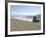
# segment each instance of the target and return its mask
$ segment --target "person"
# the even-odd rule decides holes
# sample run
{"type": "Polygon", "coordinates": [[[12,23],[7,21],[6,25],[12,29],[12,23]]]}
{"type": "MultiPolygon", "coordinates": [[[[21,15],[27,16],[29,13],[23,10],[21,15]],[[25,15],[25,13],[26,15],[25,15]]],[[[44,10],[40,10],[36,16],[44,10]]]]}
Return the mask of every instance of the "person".
{"type": "Polygon", "coordinates": [[[35,16],[34,16],[33,21],[34,23],[37,17],[35,16]]]}

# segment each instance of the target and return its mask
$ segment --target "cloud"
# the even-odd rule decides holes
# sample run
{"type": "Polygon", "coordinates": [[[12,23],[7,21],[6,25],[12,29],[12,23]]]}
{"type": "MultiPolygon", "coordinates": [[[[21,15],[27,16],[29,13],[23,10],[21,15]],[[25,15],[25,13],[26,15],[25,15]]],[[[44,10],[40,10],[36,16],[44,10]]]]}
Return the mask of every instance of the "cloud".
{"type": "Polygon", "coordinates": [[[11,15],[16,16],[16,15],[19,16],[35,16],[41,13],[39,12],[29,12],[25,11],[23,12],[18,13],[16,12],[12,12],[11,15]]]}

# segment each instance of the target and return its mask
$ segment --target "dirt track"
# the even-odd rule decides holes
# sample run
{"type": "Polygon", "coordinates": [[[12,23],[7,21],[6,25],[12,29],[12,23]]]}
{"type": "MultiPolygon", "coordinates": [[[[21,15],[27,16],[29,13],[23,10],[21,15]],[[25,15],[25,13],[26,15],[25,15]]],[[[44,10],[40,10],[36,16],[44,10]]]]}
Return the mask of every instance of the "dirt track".
{"type": "Polygon", "coordinates": [[[11,31],[23,31],[34,30],[40,30],[41,28],[41,23],[32,23],[34,22],[23,21],[15,19],[11,19],[11,31]]]}

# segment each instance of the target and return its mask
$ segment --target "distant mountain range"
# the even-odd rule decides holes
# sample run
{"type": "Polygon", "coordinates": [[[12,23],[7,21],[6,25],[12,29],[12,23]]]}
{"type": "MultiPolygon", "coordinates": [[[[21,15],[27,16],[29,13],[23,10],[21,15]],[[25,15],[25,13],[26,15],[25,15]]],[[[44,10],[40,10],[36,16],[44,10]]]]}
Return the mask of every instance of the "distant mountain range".
{"type": "MultiPolygon", "coordinates": [[[[13,16],[13,15],[10,17],[17,17],[28,18],[26,19],[31,18],[35,17],[33,16],[29,16],[31,15],[25,16],[13,16]]],[[[41,19],[41,14],[36,15],[34,16],[38,18],[36,19],[41,19]]]]}
{"type": "MultiPolygon", "coordinates": [[[[41,18],[41,15],[39,14],[35,16],[35,17],[40,18],[41,18]]],[[[34,16],[23,16],[29,18],[33,18],[34,16]]]]}

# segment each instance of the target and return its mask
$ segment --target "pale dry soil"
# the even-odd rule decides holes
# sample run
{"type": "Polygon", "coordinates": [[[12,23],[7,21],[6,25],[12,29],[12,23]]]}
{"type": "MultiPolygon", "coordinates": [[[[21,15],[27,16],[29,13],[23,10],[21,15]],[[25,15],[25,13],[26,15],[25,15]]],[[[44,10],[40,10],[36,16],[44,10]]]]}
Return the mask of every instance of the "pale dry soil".
{"type": "Polygon", "coordinates": [[[40,22],[38,23],[34,23],[32,22],[19,20],[15,19],[11,19],[11,25],[10,23],[11,28],[10,26],[12,32],[13,31],[27,31],[36,30],[40,30],[41,28],[41,23],[40,22]]]}

